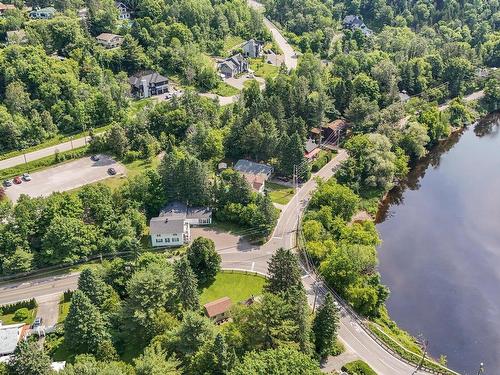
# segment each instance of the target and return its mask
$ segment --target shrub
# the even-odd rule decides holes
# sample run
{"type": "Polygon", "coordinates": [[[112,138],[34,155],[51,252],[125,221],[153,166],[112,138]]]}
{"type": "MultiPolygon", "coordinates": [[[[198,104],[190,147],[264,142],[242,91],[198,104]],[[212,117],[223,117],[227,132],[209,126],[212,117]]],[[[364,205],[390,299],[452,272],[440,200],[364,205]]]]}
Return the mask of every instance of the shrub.
{"type": "Polygon", "coordinates": [[[29,314],[29,310],[26,308],[21,308],[17,310],[16,310],[14,314],[13,320],[18,321],[18,322],[23,321],[28,318],[29,314]]]}
{"type": "Polygon", "coordinates": [[[346,364],[342,367],[342,371],[344,371],[351,375],[377,375],[377,374],[369,365],[364,362],[360,360],[357,360],[346,364]]]}
{"type": "Polygon", "coordinates": [[[4,314],[9,314],[13,313],[17,310],[22,309],[20,308],[34,309],[38,306],[36,300],[33,298],[29,300],[20,301],[15,303],[0,306],[0,311],[4,314]]]}

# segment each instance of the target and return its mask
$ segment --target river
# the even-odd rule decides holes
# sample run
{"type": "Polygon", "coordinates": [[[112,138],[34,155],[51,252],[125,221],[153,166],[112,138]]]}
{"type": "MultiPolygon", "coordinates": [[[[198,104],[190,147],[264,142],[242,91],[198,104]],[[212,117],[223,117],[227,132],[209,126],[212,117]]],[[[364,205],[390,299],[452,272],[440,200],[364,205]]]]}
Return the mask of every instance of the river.
{"type": "Polygon", "coordinates": [[[393,189],[379,211],[377,228],[383,241],[379,248],[380,270],[382,281],[392,290],[387,305],[391,318],[414,336],[422,335],[429,343],[429,352],[436,359],[441,353],[447,356],[449,367],[464,374],[477,374],[480,361],[485,363],[485,375],[500,375],[500,113],[489,116],[476,125],[440,144],[412,169],[408,179],[393,189]]]}

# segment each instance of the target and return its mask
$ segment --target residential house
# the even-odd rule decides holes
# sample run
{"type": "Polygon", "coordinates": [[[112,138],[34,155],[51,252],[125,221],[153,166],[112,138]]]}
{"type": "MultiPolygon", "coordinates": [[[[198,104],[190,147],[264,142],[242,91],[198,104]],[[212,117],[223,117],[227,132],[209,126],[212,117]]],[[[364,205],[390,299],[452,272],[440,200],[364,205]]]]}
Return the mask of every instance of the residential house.
{"type": "Polygon", "coordinates": [[[0,356],[8,355],[13,353],[16,348],[19,341],[23,338],[26,330],[30,327],[23,323],[17,324],[3,325],[0,320],[0,356]]]}
{"type": "Polygon", "coordinates": [[[131,86],[131,93],[133,97],[140,98],[145,98],[170,92],[170,87],[168,78],[163,76],[156,72],[152,71],[145,71],[136,74],[128,79],[131,86]]]}
{"type": "Polygon", "coordinates": [[[87,20],[89,15],[88,10],[89,9],[85,7],[80,9],[77,12],[77,17],[81,20],[87,20]]]}
{"type": "Polygon", "coordinates": [[[248,62],[242,54],[239,53],[235,55],[218,63],[218,70],[227,78],[231,78],[239,74],[243,73],[248,72],[249,65],[248,62]]]}
{"type": "Polygon", "coordinates": [[[127,5],[122,2],[116,1],[115,4],[116,8],[117,8],[119,13],[119,17],[117,17],[121,20],[130,20],[132,17],[132,11],[127,5]]]}
{"type": "Polygon", "coordinates": [[[408,94],[406,90],[402,90],[398,95],[401,102],[405,103],[412,98],[408,94]]]}
{"type": "Polygon", "coordinates": [[[206,316],[216,323],[220,323],[227,320],[229,317],[229,311],[232,305],[232,300],[228,297],[224,297],[217,300],[208,303],[204,305],[204,308],[206,316]]]}
{"type": "Polygon", "coordinates": [[[258,163],[243,159],[239,159],[234,168],[234,169],[243,175],[250,185],[255,192],[263,193],[265,186],[265,182],[270,178],[274,171],[274,168],[266,164],[258,163]]]}
{"type": "Polygon", "coordinates": [[[255,40],[254,39],[250,39],[242,45],[243,55],[248,58],[256,58],[262,56],[263,50],[264,42],[255,40]]]}
{"type": "Polygon", "coordinates": [[[28,43],[28,38],[26,32],[23,30],[17,30],[13,31],[7,31],[7,37],[6,37],[8,44],[24,44],[28,43]]]}
{"type": "Polygon", "coordinates": [[[4,4],[0,2],[0,17],[3,16],[6,11],[15,9],[15,5],[11,4],[4,4]]]}
{"type": "Polygon", "coordinates": [[[54,17],[56,13],[56,9],[52,7],[47,7],[45,8],[40,8],[32,10],[29,14],[29,17],[33,19],[50,19],[54,17]]]}
{"type": "Polygon", "coordinates": [[[346,135],[349,125],[344,119],[338,119],[331,122],[322,128],[322,140],[321,144],[327,146],[327,147],[336,146],[339,144],[341,139],[346,135]]]}
{"type": "Polygon", "coordinates": [[[109,49],[119,47],[123,42],[123,37],[119,35],[110,33],[102,33],[96,37],[97,42],[105,47],[105,48],[109,49]]]}
{"type": "Polygon", "coordinates": [[[358,29],[366,36],[371,36],[373,33],[373,31],[367,27],[363,21],[360,16],[354,15],[349,15],[344,18],[344,19],[342,23],[343,27],[347,29],[349,29],[353,31],[357,29],[358,29]]]}
{"type": "Polygon", "coordinates": [[[309,138],[306,142],[304,155],[307,160],[310,161],[316,158],[317,156],[320,151],[319,145],[314,140],[309,138]]]}
{"type": "Polygon", "coordinates": [[[150,234],[153,247],[159,247],[180,246],[190,241],[190,225],[184,219],[180,218],[158,217],[150,219],[150,234]]]}
{"type": "Polygon", "coordinates": [[[212,223],[212,210],[207,207],[190,207],[180,202],[173,202],[164,207],[160,212],[159,217],[152,218],[150,221],[150,228],[151,242],[153,247],[157,247],[180,246],[190,242],[191,238],[190,229],[192,225],[207,225],[212,223]]]}

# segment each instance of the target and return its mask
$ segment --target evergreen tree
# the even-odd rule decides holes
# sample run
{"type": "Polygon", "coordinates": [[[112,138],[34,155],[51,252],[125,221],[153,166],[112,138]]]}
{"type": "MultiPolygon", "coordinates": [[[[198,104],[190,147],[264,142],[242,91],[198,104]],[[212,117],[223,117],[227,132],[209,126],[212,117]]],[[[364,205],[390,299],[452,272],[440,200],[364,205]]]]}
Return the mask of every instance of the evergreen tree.
{"type": "Polygon", "coordinates": [[[200,237],[196,238],[188,249],[187,256],[192,269],[196,275],[200,285],[205,285],[216,277],[215,276],[220,269],[221,257],[216,251],[214,242],[210,239],[200,237]]]}
{"type": "Polygon", "coordinates": [[[181,306],[183,310],[196,310],[200,308],[197,286],[197,279],[186,257],[183,257],[174,263],[174,276],[176,292],[175,292],[177,301],[181,306]]]}
{"type": "Polygon", "coordinates": [[[236,356],[233,350],[229,348],[222,333],[218,333],[215,338],[214,341],[207,344],[193,357],[190,368],[190,373],[194,375],[203,375],[207,374],[216,375],[222,375],[227,374],[234,365],[236,361],[236,356]]]}
{"type": "Polygon", "coordinates": [[[77,290],[73,294],[70,307],[69,312],[64,324],[65,338],[66,345],[76,353],[89,353],[98,354],[105,344],[106,341],[110,340],[110,336],[106,328],[106,324],[97,308],[92,303],[88,297],[81,291],[77,290]]]}
{"type": "Polygon", "coordinates": [[[269,195],[265,194],[264,196],[259,196],[258,207],[256,215],[252,219],[252,227],[258,228],[262,230],[261,235],[265,237],[269,236],[272,232],[275,226],[279,216],[278,210],[275,207],[269,195]]]}
{"type": "Polygon", "coordinates": [[[291,306],[290,312],[291,312],[289,319],[294,322],[297,328],[295,335],[294,341],[298,343],[300,351],[309,355],[311,351],[311,341],[310,343],[311,333],[310,311],[305,290],[302,285],[299,286],[291,289],[284,295],[285,299],[291,306]]]}
{"type": "Polygon", "coordinates": [[[10,375],[47,375],[52,373],[50,357],[44,352],[36,342],[21,341],[18,345],[7,365],[8,373],[10,375]]]}
{"type": "Polygon", "coordinates": [[[298,167],[298,177],[304,180],[307,179],[309,171],[307,166],[305,162],[304,149],[304,145],[302,140],[299,134],[295,132],[286,143],[282,142],[281,152],[279,161],[280,169],[281,174],[288,176],[292,176],[294,172],[294,166],[298,167]]]}
{"type": "Polygon", "coordinates": [[[339,320],[339,312],[337,307],[335,306],[332,295],[328,293],[322,306],[318,308],[313,324],[313,330],[315,338],[315,348],[318,355],[322,358],[326,358],[331,352],[335,344],[339,320]]]}
{"type": "Polygon", "coordinates": [[[298,260],[290,249],[279,248],[273,255],[268,264],[268,271],[269,277],[266,281],[265,289],[269,292],[276,294],[289,292],[294,288],[302,287],[300,271],[298,260]]]}
{"type": "Polygon", "coordinates": [[[182,373],[176,368],[181,364],[173,358],[167,358],[165,351],[158,345],[153,344],[145,349],[142,355],[134,360],[136,375],[179,375],[182,373]]]}
{"type": "Polygon", "coordinates": [[[108,285],[91,269],[87,268],[82,271],[79,277],[78,284],[78,289],[83,292],[96,307],[101,311],[108,300],[111,296],[112,292],[112,288],[108,285]]]}

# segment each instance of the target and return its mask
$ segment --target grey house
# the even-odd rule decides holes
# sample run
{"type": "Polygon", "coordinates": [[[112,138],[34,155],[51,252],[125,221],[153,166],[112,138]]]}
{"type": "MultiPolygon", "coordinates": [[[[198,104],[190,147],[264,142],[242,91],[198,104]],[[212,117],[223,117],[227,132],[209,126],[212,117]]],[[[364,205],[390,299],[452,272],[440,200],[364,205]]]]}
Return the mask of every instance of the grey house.
{"type": "Polygon", "coordinates": [[[363,21],[360,16],[350,15],[349,15],[344,18],[342,24],[345,29],[349,29],[353,31],[357,29],[358,29],[366,36],[371,36],[373,33],[373,31],[367,27],[363,21]]]}
{"type": "Polygon", "coordinates": [[[54,17],[56,12],[56,9],[52,7],[47,7],[45,8],[37,9],[33,10],[29,13],[29,17],[32,19],[50,19],[54,17]]]}
{"type": "Polygon", "coordinates": [[[226,78],[230,78],[242,73],[248,72],[248,68],[249,66],[248,62],[241,53],[239,53],[229,58],[224,60],[218,64],[218,69],[226,78]]]}
{"type": "Polygon", "coordinates": [[[128,79],[131,86],[131,93],[133,97],[140,98],[145,98],[169,92],[170,88],[168,78],[165,77],[156,72],[152,71],[145,71],[136,74],[128,79]]]}
{"type": "Polygon", "coordinates": [[[257,41],[253,39],[250,39],[242,45],[243,55],[248,58],[256,58],[262,56],[264,43],[261,41],[257,41]]]}

